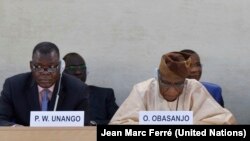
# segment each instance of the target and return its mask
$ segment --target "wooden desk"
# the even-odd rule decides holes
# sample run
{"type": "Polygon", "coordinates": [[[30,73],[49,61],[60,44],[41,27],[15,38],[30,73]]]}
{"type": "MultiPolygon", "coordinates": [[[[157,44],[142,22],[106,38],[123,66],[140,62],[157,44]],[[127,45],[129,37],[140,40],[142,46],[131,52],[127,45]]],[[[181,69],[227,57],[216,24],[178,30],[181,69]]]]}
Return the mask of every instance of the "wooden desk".
{"type": "Polygon", "coordinates": [[[96,136],[97,136],[96,132],[97,128],[94,126],[84,126],[86,127],[72,128],[56,128],[44,127],[40,128],[36,127],[0,127],[0,140],[3,141],[96,141],[96,136]]]}

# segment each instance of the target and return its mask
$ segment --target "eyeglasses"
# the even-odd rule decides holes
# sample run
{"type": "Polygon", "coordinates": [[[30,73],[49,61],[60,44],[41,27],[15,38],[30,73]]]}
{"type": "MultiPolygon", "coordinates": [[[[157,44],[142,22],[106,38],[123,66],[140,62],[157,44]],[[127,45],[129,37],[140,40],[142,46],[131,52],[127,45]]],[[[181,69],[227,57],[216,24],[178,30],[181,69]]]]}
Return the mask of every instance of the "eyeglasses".
{"type": "Polygon", "coordinates": [[[170,83],[172,82],[163,82],[161,78],[159,72],[158,74],[158,80],[160,85],[167,89],[171,88],[169,87],[175,87],[173,88],[180,90],[178,89],[183,89],[184,85],[184,82],[170,83]]]}
{"type": "Polygon", "coordinates": [[[45,68],[39,65],[36,65],[32,64],[32,70],[36,72],[42,73],[46,71],[50,73],[53,73],[59,70],[59,64],[54,66],[55,65],[53,65],[49,67],[45,68]]]}
{"type": "Polygon", "coordinates": [[[83,64],[81,65],[75,66],[71,65],[73,66],[68,66],[67,65],[66,70],[71,71],[73,72],[78,70],[82,71],[86,70],[86,66],[83,64]]]}

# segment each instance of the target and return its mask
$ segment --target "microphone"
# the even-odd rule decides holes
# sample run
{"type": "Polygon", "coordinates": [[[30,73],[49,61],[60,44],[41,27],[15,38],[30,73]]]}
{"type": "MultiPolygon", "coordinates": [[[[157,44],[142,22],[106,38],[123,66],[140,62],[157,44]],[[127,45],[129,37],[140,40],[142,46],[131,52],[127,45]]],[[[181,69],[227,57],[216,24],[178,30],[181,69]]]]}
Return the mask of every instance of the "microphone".
{"type": "Polygon", "coordinates": [[[61,59],[60,62],[60,76],[59,80],[58,87],[56,95],[56,99],[54,107],[54,110],[52,111],[56,111],[58,103],[59,98],[59,94],[61,85],[61,82],[62,74],[65,68],[65,63],[63,59],[61,59]]]}
{"type": "Polygon", "coordinates": [[[158,74],[159,70],[160,69],[156,68],[154,70],[154,76],[158,81],[158,74]]]}
{"type": "Polygon", "coordinates": [[[62,58],[60,61],[60,74],[61,76],[65,68],[65,62],[62,58]]]}

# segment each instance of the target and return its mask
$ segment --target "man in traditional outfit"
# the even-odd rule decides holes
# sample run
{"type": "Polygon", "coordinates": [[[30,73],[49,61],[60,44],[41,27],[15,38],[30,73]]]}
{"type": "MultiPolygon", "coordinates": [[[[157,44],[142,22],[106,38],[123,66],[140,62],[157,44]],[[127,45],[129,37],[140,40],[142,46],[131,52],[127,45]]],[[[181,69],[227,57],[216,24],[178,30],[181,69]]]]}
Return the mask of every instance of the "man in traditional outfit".
{"type": "Polygon", "coordinates": [[[139,112],[142,111],[193,111],[193,124],[236,124],[236,120],[232,113],[228,110],[224,108],[219,105],[202,85],[200,82],[194,79],[186,79],[189,73],[190,66],[191,62],[190,54],[179,52],[170,52],[162,56],[158,72],[158,78],[152,78],[140,83],[136,84],[133,88],[130,94],[126,100],[122,104],[111,120],[109,124],[139,124],[139,112]]]}

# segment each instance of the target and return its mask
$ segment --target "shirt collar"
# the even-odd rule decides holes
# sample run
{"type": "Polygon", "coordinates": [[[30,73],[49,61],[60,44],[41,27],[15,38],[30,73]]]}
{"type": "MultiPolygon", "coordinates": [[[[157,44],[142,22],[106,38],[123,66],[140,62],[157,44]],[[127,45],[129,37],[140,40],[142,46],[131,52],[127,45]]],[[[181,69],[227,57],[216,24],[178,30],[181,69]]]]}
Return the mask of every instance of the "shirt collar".
{"type": "MultiPolygon", "coordinates": [[[[53,85],[49,88],[46,89],[49,89],[51,93],[52,91],[52,94],[55,86],[55,84],[53,85]]],[[[44,88],[43,88],[38,85],[38,89],[39,93],[44,89],[46,88],[44,88]]]]}

